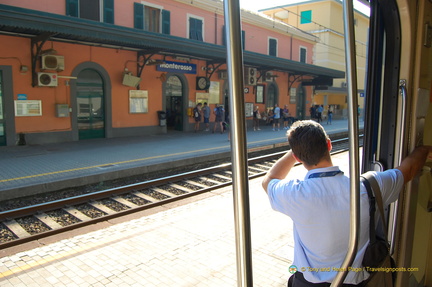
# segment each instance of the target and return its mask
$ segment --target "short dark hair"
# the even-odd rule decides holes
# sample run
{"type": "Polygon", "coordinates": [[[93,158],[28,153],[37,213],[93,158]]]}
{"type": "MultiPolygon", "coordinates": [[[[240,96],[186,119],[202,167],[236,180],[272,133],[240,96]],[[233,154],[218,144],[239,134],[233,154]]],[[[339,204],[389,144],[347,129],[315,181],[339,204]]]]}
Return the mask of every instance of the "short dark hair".
{"type": "Polygon", "coordinates": [[[317,165],[322,159],[330,159],[327,141],[329,139],[323,127],[315,121],[309,120],[303,121],[296,121],[287,132],[289,145],[296,157],[309,166],[317,165]]]}

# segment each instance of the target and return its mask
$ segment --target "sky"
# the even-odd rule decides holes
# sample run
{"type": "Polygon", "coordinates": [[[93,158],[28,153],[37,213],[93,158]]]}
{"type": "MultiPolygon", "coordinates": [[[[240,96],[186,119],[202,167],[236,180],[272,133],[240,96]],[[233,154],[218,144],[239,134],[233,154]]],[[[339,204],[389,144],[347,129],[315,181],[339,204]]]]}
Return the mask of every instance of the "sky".
{"type": "MultiPolygon", "coordinates": [[[[304,2],[301,0],[267,0],[263,1],[253,0],[240,0],[240,6],[245,9],[251,10],[252,11],[256,11],[260,9],[268,8],[283,5],[289,4],[293,4],[299,2],[304,2]]],[[[367,15],[369,15],[369,8],[355,0],[354,1],[354,7],[358,10],[362,12],[367,15]]]]}

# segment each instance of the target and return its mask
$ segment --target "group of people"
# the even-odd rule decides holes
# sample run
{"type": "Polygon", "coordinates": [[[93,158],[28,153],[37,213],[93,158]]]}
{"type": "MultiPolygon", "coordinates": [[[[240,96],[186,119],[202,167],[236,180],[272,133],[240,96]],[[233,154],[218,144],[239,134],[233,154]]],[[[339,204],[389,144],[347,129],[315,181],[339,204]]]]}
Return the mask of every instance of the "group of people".
{"type": "MultiPolygon", "coordinates": [[[[193,116],[195,121],[194,132],[198,132],[200,129],[200,124],[203,119],[205,126],[205,131],[210,131],[210,120],[211,110],[206,101],[204,104],[198,103],[193,110],[193,116]]],[[[228,116],[225,112],[223,105],[216,105],[213,111],[215,116],[215,120],[212,132],[213,133],[217,132],[218,127],[221,134],[226,130],[228,130],[229,124],[228,120],[228,116]]]]}
{"type": "Polygon", "coordinates": [[[259,121],[262,117],[265,121],[266,119],[266,124],[271,124],[273,128],[273,131],[279,131],[281,128],[281,120],[283,124],[283,129],[288,129],[290,122],[294,121],[290,115],[287,104],[283,106],[285,107],[282,110],[276,103],[274,107],[275,108],[267,110],[262,116],[257,105],[255,108],[253,116],[254,124],[254,130],[260,130],[259,125],[259,121]]]}
{"type": "MultiPolygon", "coordinates": [[[[290,116],[289,111],[286,104],[283,109],[279,108],[278,104],[275,104],[274,109],[271,109],[266,112],[261,113],[259,106],[255,106],[253,113],[253,130],[256,131],[262,130],[260,128],[260,119],[266,120],[266,123],[269,123],[273,125],[273,131],[277,131],[281,129],[281,121],[283,124],[283,129],[289,129],[289,123],[293,121],[290,116]]],[[[198,132],[200,129],[200,123],[203,121],[205,125],[205,131],[210,131],[210,120],[211,110],[206,101],[204,104],[198,103],[193,110],[193,116],[195,121],[194,132],[198,132]]],[[[225,111],[223,105],[216,105],[213,111],[215,117],[215,121],[212,132],[215,133],[219,127],[220,134],[229,129],[229,115],[225,111]]]]}
{"type": "MultiPolygon", "coordinates": [[[[319,123],[323,121],[324,110],[324,106],[322,105],[314,105],[316,106],[311,106],[310,111],[311,120],[312,119],[314,119],[319,123]]],[[[332,119],[334,110],[333,105],[328,105],[327,112],[326,110],[327,116],[327,124],[332,124],[332,119]]]]}

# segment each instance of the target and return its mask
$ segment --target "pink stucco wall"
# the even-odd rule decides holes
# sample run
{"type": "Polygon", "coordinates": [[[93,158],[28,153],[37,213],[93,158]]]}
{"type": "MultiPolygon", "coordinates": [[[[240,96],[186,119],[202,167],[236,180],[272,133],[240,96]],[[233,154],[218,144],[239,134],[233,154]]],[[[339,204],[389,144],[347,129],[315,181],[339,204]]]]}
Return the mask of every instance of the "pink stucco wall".
{"type": "MultiPolygon", "coordinates": [[[[205,42],[222,45],[222,39],[224,22],[222,6],[214,11],[206,11],[196,6],[169,0],[163,0],[153,1],[149,0],[144,3],[154,3],[155,7],[167,10],[171,12],[171,35],[181,37],[188,37],[188,21],[189,17],[196,17],[203,20],[204,26],[204,33],[203,37],[205,42]]],[[[300,46],[307,48],[307,63],[312,63],[313,43],[294,37],[288,34],[281,34],[274,30],[267,29],[247,23],[243,23],[242,28],[245,32],[246,38],[246,50],[264,54],[268,54],[268,38],[278,39],[278,57],[299,61],[299,56],[300,46]]],[[[37,1],[31,0],[0,0],[0,4],[4,4],[64,15],[65,15],[66,0],[41,0],[37,1]]],[[[115,24],[122,26],[133,28],[133,2],[141,3],[141,1],[131,0],[114,1],[115,20],[115,24]]]]}

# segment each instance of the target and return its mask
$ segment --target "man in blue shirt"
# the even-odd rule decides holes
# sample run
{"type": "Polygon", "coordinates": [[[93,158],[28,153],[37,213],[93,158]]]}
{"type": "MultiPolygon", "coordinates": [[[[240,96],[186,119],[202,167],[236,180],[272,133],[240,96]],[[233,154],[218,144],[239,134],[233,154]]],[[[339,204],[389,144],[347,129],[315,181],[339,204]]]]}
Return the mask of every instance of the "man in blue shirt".
{"type": "Polygon", "coordinates": [[[280,111],[281,111],[278,105],[279,104],[275,104],[274,110],[273,111],[274,115],[273,122],[273,131],[279,131],[280,127],[280,111]]]}
{"type": "MultiPolygon", "coordinates": [[[[325,285],[333,281],[345,257],[349,239],[350,195],[350,181],[337,166],[333,166],[330,154],[332,144],[322,126],[314,121],[296,121],[287,133],[291,150],[278,160],[265,176],[262,184],[269,197],[272,208],[289,216],[293,221],[294,225],[293,229],[295,246],[294,251],[294,264],[300,272],[296,272],[292,279],[293,286],[314,286],[310,283],[321,283],[325,285]],[[298,160],[308,171],[305,179],[285,180],[291,169],[298,160]]],[[[395,169],[374,173],[381,190],[384,206],[396,200],[405,183],[410,180],[421,170],[432,147],[423,146],[416,149],[395,169]]],[[[357,254],[352,265],[354,271],[348,272],[344,286],[358,286],[369,277],[369,273],[362,269],[362,261],[369,239],[369,203],[366,188],[361,184],[360,195],[360,234],[357,254]]]]}

